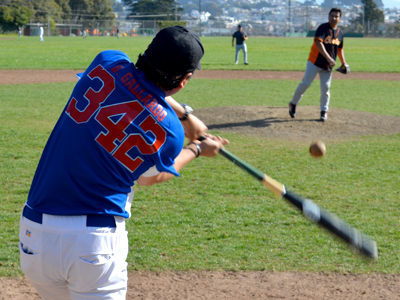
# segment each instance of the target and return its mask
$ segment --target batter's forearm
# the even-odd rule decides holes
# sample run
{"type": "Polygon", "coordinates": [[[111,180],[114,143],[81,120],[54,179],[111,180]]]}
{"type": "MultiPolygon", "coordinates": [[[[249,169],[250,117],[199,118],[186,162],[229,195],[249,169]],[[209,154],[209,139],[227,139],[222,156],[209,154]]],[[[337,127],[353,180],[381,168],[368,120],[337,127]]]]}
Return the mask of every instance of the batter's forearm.
{"type": "MultiPolygon", "coordinates": [[[[195,158],[197,157],[197,146],[191,144],[183,148],[181,152],[175,160],[174,166],[175,170],[179,173],[181,169],[185,166],[195,158]],[[189,148],[193,150],[189,150],[189,148]]],[[[140,176],[137,181],[138,184],[144,186],[148,186],[160,183],[165,182],[173,178],[176,175],[166,172],[162,172],[157,175],[148,177],[140,176]]]]}
{"type": "MultiPolygon", "coordinates": [[[[187,119],[183,121],[181,121],[181,123],[185,131],[185,135],[192,141],[197,139],[202,135],[206,133],[208,129],[204,122],[199,119],[195,116],[191,114],[189,114],[187,119]]],[[[181,118],[185,115],[185,111],[181,104],[180,104],[170,96],[167,97],[165,97],[165,99],[168,103],[174,110],[178,117],[181,118]]]]}
{"type": "Polygon", "coordinates": [[[170,96],[165,97],[165,99],[171,107],[172,107],[176,114],[177,114],[178,118],[182,118],[183,117],[185,113],[185,109],[173,98],[170,96]]]}

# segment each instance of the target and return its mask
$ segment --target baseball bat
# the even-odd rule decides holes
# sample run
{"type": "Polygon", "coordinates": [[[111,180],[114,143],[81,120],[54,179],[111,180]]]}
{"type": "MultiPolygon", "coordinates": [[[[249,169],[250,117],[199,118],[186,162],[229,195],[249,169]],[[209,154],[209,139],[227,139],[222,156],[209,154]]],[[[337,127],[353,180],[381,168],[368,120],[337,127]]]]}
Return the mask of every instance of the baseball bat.
{"type": "MultiPolygon", "coordinates": [[[[375,241],[350,225],[335,215],[325,210],[314,202],[313,201],[296,194],[286,189],[284,185],[270,177],[236,156],[224,148],[220,148],[218,153],[257,179],[262,182],[262,184],[279,197],[282,197],[299,209],[306,218],[324,228],[341,239],[346,243],[350,245],[367,257],[375,259],[378,257],[377,245],[375,241]]],[[[203,135],[199,140],[206,139],[203,135]]]]}

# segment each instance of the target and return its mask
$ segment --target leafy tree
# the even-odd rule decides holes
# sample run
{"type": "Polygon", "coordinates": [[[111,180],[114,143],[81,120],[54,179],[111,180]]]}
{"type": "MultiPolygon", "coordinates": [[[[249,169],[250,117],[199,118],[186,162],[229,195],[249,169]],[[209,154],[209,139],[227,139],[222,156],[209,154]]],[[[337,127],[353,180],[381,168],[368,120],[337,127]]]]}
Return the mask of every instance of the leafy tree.
{"type": "Polygon", "coordinates": [[[349,32],[362,33],[363,31],[363,14],[361,13],[353,19],[350,19],[349,22],[349,26],[347,26],[344,28],[342,28],[346,34],[346,32],[349,32]]]}
{"type": "Polygon", "coordinates": [[[353,19],[350,20],[350,25],[347,31],[362,32],[367,33],[368,29],[368,21],[375,27],[379,23],[384,22],[384,14],[382,10],[378,8],[376,3],[372,0],[361,0],[364,8],[364,12],[362,12],[353,19]],[[365,11],[365,16],[364,14],[365,11]]]}
{"type": "Polygon", "coordinates": [[[395,31],[400,33],[400,19],[395,22],[394,29],[395,31]]]}
{"type": "MultiPolygon", "coordinates": [[[[15,5],[26,8],[32,11],[32,18],[38,20],[42,20],[47,19],[49,14],[54,18],[61,18],[63,10],[61,6],[54,0],[8,0],[6,5],[10,6],[15,5]]],[[[69,1],[67,0],[59,0],[62,1],[69,1]]]]}
{"type": "Polygon", "coordinates": [[[23,26],[28,23],[32,15],[32,11],[30,9],[14,4],[6,6],[0,6],[0,26],[4,32],[9,32],[18,30],[18,26],[23,26]]]}
{"type": "Polygon", "coordinates": [[[375,4],[376,2],[377,7],[381,8],[382,10],[384,7],[384,5],[382,0],[374,0],[375,4]]]}
{"type": "Polygon", "coordinates": [[[364,7],[365,17],[365,22],[370,21],[371,24],[376,24],[380,22],[384,22],[384,12],[380,9],[378,8],[376,3],[372,0],[361,0],[362,3],[364,7]]]}
{"type": "Polygon", "coordinates": [[[70,1],[68,0],[55,0],[55,2],[59,5],[64,15],[65,13],[65,18],[69,19],[70,18],[71,8],[69,4],[70,1]]]}
{"type": "Polygon", "coordinates": [[[111,21],[115,19],[115,14],[113,13],[112,2],[108,0],[69,0],[71,11],[73,18],[72,17],[73,22],[80,23],[84,25],[84,27],[96,27],[99,22],[101,26],[104,21],[111,21]]]}
{"type": "Polygon", "coordinates": [[[364,8],[364,12],[360,13],[356,19],[354,19],[362,25],[364,24],[364,33],[367,33],[368,29],[368,22],[373,26],[375,27],[379,23],[384,22],[384,12],[380,9],[378,8],[376,3],[372,0],[361,0],[364,8]]]}
{"type": "Polygon", "coordinates": [[[157,24],[160,29],[166,28],[167,27],[176,26],[180,25],[185,27],[187,24],[187,22],[185,21],[157,21],[157,24]]]}
{"type": "MultiPolygon", "coordinates": [[[[177,3],[175,0],[136,0],[138,1],[130,0],[123,0],[123,3],[128,6],[128,12],[129,10],[128,18],[137,15],[161,15],[166,14],[169,16],[158,17],[159,20],[175,20],[175,11],[179,14],[183,11],[183,7],[176,7],[177,3]]],[[[154,19],[154,17],[149,17],[147,18],[145,17],[140,20],[154,19]]],[[[179,15],[178,17],[179,21],[180,19],[179,15]]]]}

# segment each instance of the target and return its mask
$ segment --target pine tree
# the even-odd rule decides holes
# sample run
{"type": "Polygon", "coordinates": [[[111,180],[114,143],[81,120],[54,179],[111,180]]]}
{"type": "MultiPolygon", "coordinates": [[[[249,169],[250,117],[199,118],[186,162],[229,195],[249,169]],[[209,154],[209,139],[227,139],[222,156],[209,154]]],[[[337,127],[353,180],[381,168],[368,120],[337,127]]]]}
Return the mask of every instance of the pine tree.
{"type": "Polygon", "coordinates": [[[360,13],[361,20],[365,21],[364,22],[364,32],[367,32],[368,28],[368,22],[373,26],[377,26],[378,24],[379,23],[384,22],[384,12],[380,9],[378,7],[374,0],[361,0],[362,3],[364,8],[364,13],[360,13]]]}

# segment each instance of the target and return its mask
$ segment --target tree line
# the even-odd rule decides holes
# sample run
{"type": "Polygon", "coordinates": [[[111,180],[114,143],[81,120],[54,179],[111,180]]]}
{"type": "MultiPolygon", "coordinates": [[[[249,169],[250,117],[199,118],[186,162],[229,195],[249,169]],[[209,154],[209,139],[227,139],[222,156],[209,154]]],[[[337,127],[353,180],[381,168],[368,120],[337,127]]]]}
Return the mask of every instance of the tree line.
{"type": "MultiPolygon", "coordinates": [[[[113,0],[0,0],[0,27],[2,32],[10,32],[17,31],[19,26],[24,26],[32,20],[36,22],[46,23],[50,21],[51,25],[64,20],[74,24],[81,24],[85,27],[98,27],[99,22],[110,21],[115,20],[114,10],[118,11],[122,11],[122,3],[125,7],[127,12],[127,19],[138,17],[142,20],[149,19],[154,19],[154,16],[158,15],[157,20],[180,20],[180,16],[184,9],[180,3],[189,4],[195,9],[197,5],[193,5],[198,1],[177,0],[124,0],[120,3],[113,0]]],[[[383,7],[382,0],[324,0],[322,6],[331,7],[345,5],[353,5],[359,3],[364,7],[363,12],[358,15],[352,22],[352,26],[359,27],[365,32],[367,31],[366,24],[377,24],[384,21],[384,14],[380,7],[383,7]]],[[[214,1],[203,0],[201,11],[209,11],[214,17],[222,15],[222,7],[217,5],[214,1]]],[[[236,0],[228,0],[230,5],[236,5],[245,6],[251,4],[236,0]]],[[[315,0],[306,0],[303,5],[317,5],[315,0]]],[[[259,1],[256,6],[264,5],[271,6],[271,4],[266,1],[259,1]]]]}
{"type": "Polygon", "coordinates": [[[51,24],[60,23],[64,20],[68,20],[68,22],[74,24],[83,23],[87,26],[97,24],[98,20],[115,20],[115,15],[113,12],[113,2],[108,0],[0,0],[0,26],[3,32],[17,31],[18,27],[28,24],[32,19],[34,22],[47,23],[49,20],[51,24]]]}

